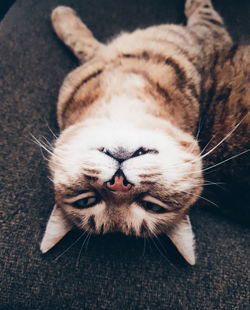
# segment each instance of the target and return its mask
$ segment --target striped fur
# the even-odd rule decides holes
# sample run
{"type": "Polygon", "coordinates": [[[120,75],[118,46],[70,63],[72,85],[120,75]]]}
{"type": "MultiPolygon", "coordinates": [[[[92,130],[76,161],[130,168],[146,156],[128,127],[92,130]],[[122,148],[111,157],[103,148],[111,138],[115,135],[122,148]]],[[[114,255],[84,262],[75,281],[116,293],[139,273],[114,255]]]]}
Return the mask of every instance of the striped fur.
{"type": "Polygon", "coordinates": [[[193,241],[191,226],[186,214],[190,206],[196,202],[202,190],[203,181],[200,151],[195,136],[200,113],[210,98],[215,66],[219,58],[230,49],[232,42],[219,15],[213,8],[210,0],[187,0],[185,11],[188,20],[187,26],[169,25],[161,25],[137,30],[131,33],[123,33],[106,45],[99,43],[71,8],[59,7],[52,12],[53,26],[59,37],[68,45],[83,64],[69,74],[64,81],[59,94],[57,116],[62,133],[57,141],[50,162],[50,167],[55,186],[57,205],[73,223],[83,229],[96,233],[112,231],[121,231],[126,234],[132,233],[142,237],[166,232],[189,262],[194,264],[193,241]],[[114,156],[105,156],[102,149],[107,149],[119,155],[120,149],[129,156],[119,167],[133,186],[128,193],[113,194],[103,187],[106,182],[111,179],[118,167],[114,156]],[[96,191],[103,197],[95,207],[82,210],[73,209],[68,197],[82,197],[88,190],[96,191]],[[166,213],[153,214],[142,209],[138,201],[142,196],[168,209],[166,213]],[[131,154],[142,148],[157,150],[134,158],[131,154]]]}

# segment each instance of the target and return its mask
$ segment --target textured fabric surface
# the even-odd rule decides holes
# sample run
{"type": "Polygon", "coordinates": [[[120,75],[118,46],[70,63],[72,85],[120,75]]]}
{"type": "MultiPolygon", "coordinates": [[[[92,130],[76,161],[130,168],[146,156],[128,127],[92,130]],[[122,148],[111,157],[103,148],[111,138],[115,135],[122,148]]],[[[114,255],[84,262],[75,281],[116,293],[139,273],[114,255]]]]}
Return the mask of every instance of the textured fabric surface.
{"type": "Polygon", "coordinates": [[[3,0],[5,1],[1,1],[0,4],[0,22],[1,20],[4,16],[8,10],[15,1],[16,0],[3,0]]]}
{"type": "MultiPolygon", "coordinates": [[[[192,267],[185,265],[164,237],[159,240],[145,242],[139,239],[126,237],[119,234],[92,237],[83,244],[85,237],[76,231],[71,233],[47,255],[41,255],[39,245],[48,217],[53,205],[53,193],[45,161],[40,150],[32,141],[31,134],[38,138],[45,137],[50,141],[54,138],[49,128],[56,132],[55,106],[58,90],[65,75],[78,64],[67,49],[61,44],[52,31],[50,23],[50,10],[59,4],[66,4],[74,7],[99,40],[106,39],[123,29],[128,30],[149,25],[170,22],[184,22],[183,1],[171,0],[70,0],[18,0],[0,24],[0,88],[1,110],[1,152],[0,257],[0,309],[67,309],[113,309],[133,309],[208,310],[212,309],[241,310],[249,309],[250,302],[249,281],[250,277],[249,268],[249,229],[234,223],[215,212],[209,212],[198,207],[192,211],[191,218],[196,236],[198,261],[196,266],[192,267]]],[[[247,42],[250,32],[249,10],[250,6],[249,1],[220,0],[215,3],[224,17],[231,33],[236,38],[247,42]]]]}

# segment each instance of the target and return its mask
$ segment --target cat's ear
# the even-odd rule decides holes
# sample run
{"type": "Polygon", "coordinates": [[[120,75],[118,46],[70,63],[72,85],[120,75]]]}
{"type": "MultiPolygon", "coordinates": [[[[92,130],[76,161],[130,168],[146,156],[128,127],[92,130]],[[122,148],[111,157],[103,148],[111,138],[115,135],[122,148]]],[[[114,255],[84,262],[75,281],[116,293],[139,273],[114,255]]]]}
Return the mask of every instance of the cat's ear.
{"type": "Polygon", "coordinates": [[[168,231],[168,236],[180,253],[184,258],[190,265],[194,265],[196,261],[195,256],[195,250],[194,243],[195,245],[194,236],[190,220],[188,215],[186,215],[169,233],[168,231]]]}
{"type": "Polygon", "coordinates": [[[40,249],[42,253],[46,253],[48,251],[58,243],[72,228],[72,224],[67,220],[61,209],[61,208],[56,205],[55,205],[48,221],[44,235],[42,241],[40,245],[40,249]]]}

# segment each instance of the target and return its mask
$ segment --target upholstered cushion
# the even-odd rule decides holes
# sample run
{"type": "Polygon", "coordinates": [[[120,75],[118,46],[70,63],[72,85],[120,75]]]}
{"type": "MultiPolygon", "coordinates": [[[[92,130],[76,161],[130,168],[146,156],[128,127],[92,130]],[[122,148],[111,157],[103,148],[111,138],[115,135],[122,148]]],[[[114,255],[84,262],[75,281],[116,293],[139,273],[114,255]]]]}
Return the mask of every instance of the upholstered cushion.
{"type": "MultiPolygon", "coordinates": [[[[0,309],[56,309],[60,310],[81,309],[99,310],[104,309],[154,309],[191,310],[214,309],[237,310],[249,309],[250,292],[249,287],[249,229],[235,223],[216,212],[210,212],[198,206],[192,211],[191,218],[196,236],[198,261],[196,266],[192,267],[184,264],[164,237],[157,241],[145,241],[126,237],[119,234],[92,237],[82,249],[84,237],[74,243],[80,236],[80,232],[72,232],[47,255],[40,254],[39,245],[48,217],[53,205],[53,191],[46,166],[46,161],[39,147],[32,142],[33,138],[53,140],[53,132],[58,133],[55,115],[55,107],[58,90],[65,75],[78,64],[68,50],[62,45],[53,32],[50,23],[50,10],[60,4],[72,6],[77,10],[82,18],[100,40],[104,40],[124,29],[129,30],[149,25],[170,22],[184,22],[183,1],[171,0],[60,0],[18,0],[11,9],[0,24],[0,69],[1,139],[3,143],[1,158],[0,251],[0,309]]],[[[250,32],[249,7],[248,1],[218,0],[216,3],[234,37],[246,40],[250,32]]]]}

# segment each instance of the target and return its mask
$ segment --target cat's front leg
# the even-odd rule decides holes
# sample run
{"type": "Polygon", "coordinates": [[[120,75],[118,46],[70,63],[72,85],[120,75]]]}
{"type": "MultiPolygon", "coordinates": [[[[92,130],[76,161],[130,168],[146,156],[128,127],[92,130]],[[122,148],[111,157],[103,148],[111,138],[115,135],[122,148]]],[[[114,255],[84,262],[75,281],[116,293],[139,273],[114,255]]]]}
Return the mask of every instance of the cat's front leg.
{"type": "Polygon", "coordinates": [[[198,20],[196,19],[202,19],[205,17],[211,17],[223,24],[223,21],[221,17],[214,9],[211,0],[186,0],[185,7],[185,14],[188,19],[188,23],[189,25],[198,20]]]}
{"type": "Polygon", "coordinates": [[[96,51],[101,45],[101,43],[95,39],[92,33],[81,20],[76,14],[74,10],[68,7],[64,6],[59,6],[53,10],[51,16],[53,27],[55,31],[58,36],[73,52],[78,59],[82,62],[88,61],[89,59],[93,57],[96,51]]]}
{"type": "Polygon", "coordinates": [[[226,47],[230,46],[232,42],[230,37],[225,27],[224,22],[222,18],[219,13],[215,10],[212,4],[211,0],[186,0],[185,9],[185,14],[187,18],[187,25],[189,29],[199,37],[199,44],[205,44],[204,48],[211,51],[221,49],[221,47],[226,47]]]}

